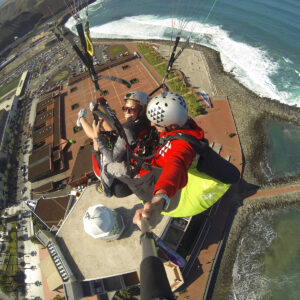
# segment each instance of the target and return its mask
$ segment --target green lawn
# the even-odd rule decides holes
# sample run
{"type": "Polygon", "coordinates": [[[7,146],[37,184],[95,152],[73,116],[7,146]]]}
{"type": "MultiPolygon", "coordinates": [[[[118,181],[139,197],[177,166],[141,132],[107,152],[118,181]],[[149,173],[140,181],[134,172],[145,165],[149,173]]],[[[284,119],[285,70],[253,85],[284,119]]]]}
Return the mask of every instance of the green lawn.
{"type": "Polygon", "coordinates": [[[4,86],[0,88],[0,97],[2,97],[4,95],[17,87],[20,79],[20,77],[19,77],[15,79],[9,83],[4,86]]]}
{"type": "Polygon", "coordinates": [[[152,51],[151,47],[149,47],[149,46],[145,44],[139,43],[138,45],[137,43],[137,48],[141,53],[143,55],[147,53],[152,51]]]}
{"type": "MultiPolygon", "coordinates": [[[[166,73],[167,67],[167,65],[165,63],[164,63],[154,66],[154,68],[159,74],[163,79],[166,73]]],[[[171,71],[168,76],[168,79],[171,79],[176,77],[177,76],[175,72],[171,71]]]]}
{"type": "Polygon", "coordinates": [[[119,54],[124,52],[125,48],[124,50],[124,46],[120,45],[116,45],[111,47],[108,49],[108,54],[111,56],[115,56],[119,54]]]}
{"type": "Polygon", "coordinates": [[[1,98],[0,96],[0,103],[5,101],[9,99],[14,95],[15,95],[16,91],[14,90],[12,90],[12,91],[6,94],[6,96],[1,98]]]}
{"type": "Polygon", "coordinates": [[[64,70],[60,72],[53,77],[52,80],[54,84],[68,77],[69,76],[69,72],[68,70],[64,70]]]}
{"type": "Polygon", "coordinates": [[[168,85],[172,90],[173,91],[181,95],[183,95],[188,92],[188,89],[183,81],[178,78],[176,78],[167,82],[168,85]]]}
{"type": "MultiPolygon", "coordinates": [[[[206,112],[204,107],[200,103],[192,92],[189,92],[189,88],[186,85],[183,80],[181,80],[175,72],[171,71],[168,76],[167,84],[171,90],[179,94],[183,95],[186,100],[188,105],[189,113],[192,117],[194,117],[200,114],[205,114],[206,112]]],[[[167,69],[167,65],[158,55],[151,47],[146,44],[142,43],[137,43],[137,48],[140,52],[145,58],[154,68],[163,79],[167,69]]]]}

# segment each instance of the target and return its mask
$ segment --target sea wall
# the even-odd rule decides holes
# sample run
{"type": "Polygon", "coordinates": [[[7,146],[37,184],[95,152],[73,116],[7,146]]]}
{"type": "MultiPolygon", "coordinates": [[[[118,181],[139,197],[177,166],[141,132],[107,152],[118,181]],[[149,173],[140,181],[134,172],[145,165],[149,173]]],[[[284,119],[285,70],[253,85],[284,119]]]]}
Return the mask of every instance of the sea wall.
{"type": "Polygon", "coordinates": [[[215,285],[212,299],[228,299],[228,296],[232,282],[232,271],[236,256],[238,244],[239,241],[244,228],[249,224],[249,221],[254,214],[261,210],[266,209],[268,210],[273,209],[281,209],[287,207],[300,207],[300,190],[298,192],[274,195],[269,197],[255,198],[248,198],[238,205],[237,205],[234,219],[227,239],[225,248],[222,254],[222,259],[219,265],[217,279],[215,285]]]}

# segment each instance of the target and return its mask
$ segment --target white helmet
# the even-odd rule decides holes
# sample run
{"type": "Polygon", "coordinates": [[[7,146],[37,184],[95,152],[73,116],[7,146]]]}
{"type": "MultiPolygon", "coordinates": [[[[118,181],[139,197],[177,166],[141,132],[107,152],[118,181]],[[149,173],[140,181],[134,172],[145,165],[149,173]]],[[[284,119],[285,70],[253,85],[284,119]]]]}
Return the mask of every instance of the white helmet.
{"type": "Polygon", "coordinates": [[[148,105],[146,104],[150,101],[150,97],[145,92],[139,91],[133,91],[128,93],[127,93],[124,98],[124,102],[125,101],[129,99],[136,100],[134,101],[140,102],[138,103],[142,106],[148,105]]]}
{"type": "Polygon", "coordinates": [[[172,92],[163,92],[150,100],[147,107],[147,118],[152,122],[157,125],[165,127],[175,124],[182,126],[187,122],[188,118],[188,111],[186,102],[184,98],[180,95],[176,93],[172,92]]]}

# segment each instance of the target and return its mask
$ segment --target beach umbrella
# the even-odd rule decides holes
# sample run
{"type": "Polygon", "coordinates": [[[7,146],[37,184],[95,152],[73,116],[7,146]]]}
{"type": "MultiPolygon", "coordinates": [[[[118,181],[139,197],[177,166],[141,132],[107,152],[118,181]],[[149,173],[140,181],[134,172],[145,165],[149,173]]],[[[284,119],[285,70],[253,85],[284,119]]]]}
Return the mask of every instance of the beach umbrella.
{"type": "Polygon", "coordinates": [[[100,204],[95,206],[89,207],[85,214],[83,218],[83,224],[85,232],[94,238],[100,238],[106,240],[112,240],[116,239],[120,236],[124,229],[124,225],[123,220],[120,214],[115,211],[100,204]]]}

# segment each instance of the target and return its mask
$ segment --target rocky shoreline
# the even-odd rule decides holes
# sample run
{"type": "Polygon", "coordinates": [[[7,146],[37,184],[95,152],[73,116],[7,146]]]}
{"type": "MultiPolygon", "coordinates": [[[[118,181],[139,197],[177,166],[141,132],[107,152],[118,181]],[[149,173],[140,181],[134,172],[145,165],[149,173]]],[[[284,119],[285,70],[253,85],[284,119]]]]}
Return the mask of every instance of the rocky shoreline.
{"type": "Polygon", "coordinates": [[[240,207],[237,207],[233,222],[230,228],[230,232],[226,241],[226,246],[222,256],[217,275],[217,279],[213,291],[213,295],[212,299],[229,299],[230,289],[232,282],[232,272],[238,245],[243,230],[249,223],[251,217],[257,212],[263,210],[281,209],[289,207],[300,207],[300,192],[293,193],[274,195],[269,197],[265,197],[252,199],[252,198],[245,199],[240,207]]]}
{"type": "MultiPolygon", "coordinates": [[[[275,185],[272,182],[268,182],[266,178],[262,174],[260,165],[262,161],[263,157],[262,153],[265,146],[265,137],[262,126],[262,122],[267,118],[272,118],[293,123],[300,126],[300,108],[283,104],[278,101],[260,97],[239,83],[231,73],[224,72],[219,53],[211,49],[197,45],[193,48],[199,49],[203,51],[208,62],[211,77],[214,82],[219,94],[228,96],[228,98],[239,136],[243,153],[245,160],[244,179],[254,184],[266,187],[275,185]]],[[[299,181],[300,177],[296,176],[283,181],[285,183],[299,181]]],[[[278,180],[275,184],[279,184],[278,180]]]]}

